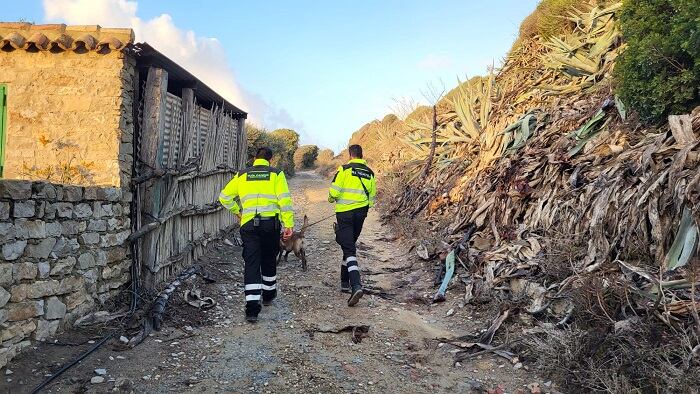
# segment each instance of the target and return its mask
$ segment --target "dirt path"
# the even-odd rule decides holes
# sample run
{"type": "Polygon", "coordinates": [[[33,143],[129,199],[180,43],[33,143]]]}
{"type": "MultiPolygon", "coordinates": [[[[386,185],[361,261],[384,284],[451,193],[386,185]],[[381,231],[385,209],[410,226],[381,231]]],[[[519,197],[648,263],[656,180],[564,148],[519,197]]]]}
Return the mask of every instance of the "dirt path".
{"type": "MultiPolygon", "coordinates": [[[[187,283],[179,291],[196,286],[219,302],[218,306],[208,311],[200,311],[183,303],[179,295],[170,307],[164,328],[134,349],[122,349],[117,340],[102,348],[50,386],[49,392],[111,392],[115,386],[125,391],[152,393],[169,392],[351,393],[479,392],[502,384],[508,393],[536,381],[525,369],[515,370],[510,362],[486,356],[461,365],[454,363],[451,345],[441,345],[437,338],[473,333],[484,326],[486,320],[460,306],[461,285],[454,285],[453,298],[448,291],[448,302],[431,306],[423,301],[435,292],[430,267],[414,260],[378,221],[376,212],[371,212],[360,240],[359,258],[365,284],[375,294],[365,296],[356,308],[346,307],[346,295],[339,292],[340,249],[334,242],[331,219],[310,228],[307,237],[308,271],[303,272],[297,259],[290,255],[289,263],[281,263],[278,270],[279,296],[274,305],[263,308],[258,325],[244,323],[241,279],[243,266],[239,248],[220,243],[213,245],[202,261],[218,282],[208,285],[199,279],[187,283]],[[324,333],[318,331],[350,325],[368,325],[369,333],[358,343],[352,342],[352,332],[324,333]],[[97,368],[106,368],[105,383],[89,383],[97,368]]],[[[43,377],[89,345],[66,347],[45,344],[22,355],[9,366],[15,372],[3,379],[1,392],[29,392],[43,377]]],[[[332,214],[332,206],[326,202],[327,182],[312,173],[301,173],[290,182],[298,219],[307,214],[312,222],[332,214]]],[[[89,339],[87,334],[71,333],[64,336],[75,342],[77,337],[89,339]]]]}

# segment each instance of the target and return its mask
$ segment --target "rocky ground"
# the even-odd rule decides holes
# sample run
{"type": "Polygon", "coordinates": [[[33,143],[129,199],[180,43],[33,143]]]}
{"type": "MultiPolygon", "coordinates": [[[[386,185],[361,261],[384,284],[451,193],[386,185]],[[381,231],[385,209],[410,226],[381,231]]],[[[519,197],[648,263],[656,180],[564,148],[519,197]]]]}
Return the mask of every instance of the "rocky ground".
{"type": "MultiPolygon", "coordinates": [[[[334,242],[331,218],[308,229],[307,238],[308,271],[302,271],[299,261],[292,256],[278,268],[279,297],[272,306],[264,307],[259,324],[249,325],[243,320],[242,263],[240,248],[223,241],[213,244],[201,261],[215,282],[207,283],[197,277],[181,286],[169,305],[164,327],[132,350],[120,343],[119,335],[48,386],[45,392],[132,392],[146,393],[179,392],[223,393],[236,392],[276,393],[280,392],[331,393],[459,392],[526,393],[557,392],[551,383],[538,378],[526,363],[485,354],[460,363],[454,361],[455,347],[439,339],[478,333],[495,317],[493,312],[480,312],[462,303],[463,284],[453,280],[445,303],[429,304],[435,291],[433,264],[420,261],[379,222],[377,212],[371,212],[360,240],[360,264],[368,293],[354,309],[346,306],[346,295],[339,292],[340,249],[334,242]],[[183,291],[195,288],[218,302],[215,308],[200,311],[183,301],[183,291]]],[[[70,332],[27,351],[11,362],[0,383],[0,392],[17,393],[31,392],[35,386],[66,362],[87,349],[116,323],[112,322],[70,332]]],[[[332,214],[332,206],[326,202],[327,181],[311,173],[301,173],[290,181],[298,219],[307,213],[312,223],[332,214]]]]}

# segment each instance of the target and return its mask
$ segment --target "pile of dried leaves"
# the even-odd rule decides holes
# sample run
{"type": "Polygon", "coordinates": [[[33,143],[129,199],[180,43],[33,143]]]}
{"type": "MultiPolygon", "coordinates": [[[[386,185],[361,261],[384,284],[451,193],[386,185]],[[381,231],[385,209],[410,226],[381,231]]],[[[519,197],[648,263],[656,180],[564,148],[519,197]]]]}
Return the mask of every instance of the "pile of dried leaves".
{"type": "MultiPolygon", "coordinates": [[[[532,316],[533,327],[528,333],[531,354],[558,379],[571,381],[584,390],[618,391],[672,387],[687,390],[682,378],[700,370],[700,296],[696,295],[700,266],[698,262],[698,226],[700,219],[700,107],[687,115],[670,117],[666,126],[646,130],[611,92],[608,75],[622,46],[614,17],[621,3],[583,10],[575,16],[578,28],[570,36],[525,42],[515,49],[501,71],[474,84],[464,84],[440,117],[439,142],[461,133],[465,138],[454,140],[439,158],[432,158],[433,170],[428,177],[417,177],[418,170],[396,175],[413,180],[391,199],[391,217],[414,217],[433,225],[433,232],[445,241],[444,250],[453,249],[468,228],[478,229],[457,255],[475,285],[466,287],[504,293],[508,299],[528,299],[518,312],[532,316]]],[[[426,134],[411,143],[427,144],[426,134]]]]}

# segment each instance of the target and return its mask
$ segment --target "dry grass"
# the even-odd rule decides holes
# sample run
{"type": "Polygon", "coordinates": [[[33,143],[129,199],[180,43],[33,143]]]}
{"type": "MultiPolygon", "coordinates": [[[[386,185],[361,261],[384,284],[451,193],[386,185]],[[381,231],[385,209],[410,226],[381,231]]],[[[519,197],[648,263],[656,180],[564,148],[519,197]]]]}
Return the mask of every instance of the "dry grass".
{"type": "Polygon", "coordinates": [[[520,35],[519,40],[527,40],[538,36],[546,38],[553,36],[571,32],[574,27],[572,22],[564,18],[569,11],[576,7],[587,6],[588,1],[582,0],[542,0],[538,5],[534,12],[524,19],[520,27],[520,35]]]}

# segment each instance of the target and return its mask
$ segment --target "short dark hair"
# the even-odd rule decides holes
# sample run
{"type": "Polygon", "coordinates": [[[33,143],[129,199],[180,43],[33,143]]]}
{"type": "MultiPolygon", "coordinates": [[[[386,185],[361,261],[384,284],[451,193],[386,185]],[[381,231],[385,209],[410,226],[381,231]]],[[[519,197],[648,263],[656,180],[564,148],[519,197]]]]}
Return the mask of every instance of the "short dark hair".
{"type": "Polygon", "coordinates": [[[258,149],[255,156],[256,159],[263,159],[268,160],[268,161],[272,159],[273,153],[271,149],[267,147],[260,147],[262,148],[258,148],[258,149]]]}
{"type": "Polygon", "coordinates": [[[362,148],[359,144],[354,144],[349,146],[348,150],[351,157],[362,159],[363,157],[363,153],[362,148]]]}

